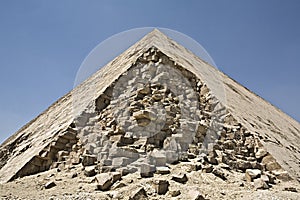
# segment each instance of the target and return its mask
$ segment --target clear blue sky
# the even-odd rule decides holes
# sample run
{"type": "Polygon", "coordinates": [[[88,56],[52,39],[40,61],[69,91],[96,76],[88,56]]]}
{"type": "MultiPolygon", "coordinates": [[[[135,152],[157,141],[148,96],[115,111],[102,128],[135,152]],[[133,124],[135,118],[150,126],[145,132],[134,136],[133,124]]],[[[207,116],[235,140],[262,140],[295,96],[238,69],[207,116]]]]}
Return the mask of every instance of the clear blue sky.
{"type": "Polygon", "coordinates": [[[109,0],[105,1],[97,0],[80,1],[70,0],[54,0],[50,1],[36,0],[19,1],[13,0],[7,1],[1,0],[0,5],[0,88],[1,92],[0,105],[0,143],[44,110],[59,98],[72,89],[76,74],[81,63],[90,51],[101,42],[114,34],[133,28],[149,26],[170,28],[188,35],[200,43],[209,53],[217,64],[218,68],[240,83],[275,105],[298,121],[300,121],[300,77],[300,68],[299,64],[300,50],[300,1],[296,0],[253,0],[243,1],[237,0],[223,1],[212,0],[198,1],[153,0],[149,1],[135,0],[109,0]]]}

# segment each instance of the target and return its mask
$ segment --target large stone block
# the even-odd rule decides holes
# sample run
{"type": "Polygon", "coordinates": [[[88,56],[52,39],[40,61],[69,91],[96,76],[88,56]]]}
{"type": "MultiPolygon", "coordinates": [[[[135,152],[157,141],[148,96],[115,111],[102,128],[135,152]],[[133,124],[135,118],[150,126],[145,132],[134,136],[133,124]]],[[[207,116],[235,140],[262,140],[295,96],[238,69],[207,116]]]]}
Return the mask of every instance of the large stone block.
{"type": "Polygon", "coordinates": [[[84,171],[84,175],[89,177],[97,175],[96,174],[96,167],[94,166],[87,166],[89,167],[85,167],[84,171]]]}
{"type": "Polygon", "coordinates": [[[177,174],[172,176],[172,180],[177,181],[175,182],[183,183],[183,184],[187,182],[188,180],[188,179],[185,173],[179,173],[181,174],[177,174]]]}
{"type": "Polygon", "coordinates": [[[159,180],[154,180],[154,184],[155,192],[156,190],[157,194],[162,195],[166,194],[168,190],[169,184],[170,183],[166,180],[161,180],[161,179],[159,180]]]}
{"type": "Polygon", "coordinates": [[[257,169],[247,169],[245,173],[245,178],[247,182],[251,182],[254,181],[252,180],[261,176],[261,170],[257,169]]]}
{"type": "Polygon", "coordinates": [[[166,162],[169,163],[174,163],[178,161],[179,159],[179,153],[177,151],[167,150],[166,153],[166,162]]]}
{"type": "Polygon", "coordinates": [[[162,151],[154,150],[150,155],[153,160],[153,164],[157,166],[165,166],[166,164],[166,162],[167,160],[165,151],[162,151]]]}
{"type": "Polygon", "coordinates": [[[94,165],[97,161],[97,156],[93,155],[88,155],[86,154],[82,156],[82,165],[85,166],[89,166],[94,165]]]}
{"type": "Polygon", "coordinates": [[[117,158],[113,158],[112,161],[112,166],[116,167],[120,167],[125,166],[131,163],[132,161],[132,160],[126,157],[115,157],[117,158]]]}
{"type": "Polygon", "coordinates": [[[143,177],[152,177],[154,172],[155,172],[155,166],[145,163],[142,163],[140,166],[140,176],[143,177]]]}
{"type": "Polygon", "coordinates": [[[97,184],[97,189],[102,190],[100,191],[105,191],[109,189],[113,183],[113,177],[108,173],[101,173],[96,176],[97,184]]]}

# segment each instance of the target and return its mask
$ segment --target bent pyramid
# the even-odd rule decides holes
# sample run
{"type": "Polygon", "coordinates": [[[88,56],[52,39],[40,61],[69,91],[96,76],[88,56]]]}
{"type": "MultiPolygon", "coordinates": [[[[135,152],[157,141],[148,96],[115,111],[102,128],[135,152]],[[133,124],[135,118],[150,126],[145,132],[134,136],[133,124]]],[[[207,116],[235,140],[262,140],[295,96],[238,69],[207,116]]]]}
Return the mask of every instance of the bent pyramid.
{"type": "Polygon", "coordinates": [[[119,170],[123,173],[139,170],[146,176],[158,166],[164,166],[168,163],[174,163],[194,157],[203,158],[206,162],[214,165],[223,163],[233,169],[245,172],[248,169],[259,169],[280,179],[300,179],[300,124],[284,113],[196,56],[191,52],[155,29],[131,47],[70,92],[58,100],[46,110],[15,133],[0,146],[0,183],[11,181],[17,178],[41,172],[53,168],[72,165],[80,163],[86,166],[97,163],[100,172],[115,169],[119,170]]]}

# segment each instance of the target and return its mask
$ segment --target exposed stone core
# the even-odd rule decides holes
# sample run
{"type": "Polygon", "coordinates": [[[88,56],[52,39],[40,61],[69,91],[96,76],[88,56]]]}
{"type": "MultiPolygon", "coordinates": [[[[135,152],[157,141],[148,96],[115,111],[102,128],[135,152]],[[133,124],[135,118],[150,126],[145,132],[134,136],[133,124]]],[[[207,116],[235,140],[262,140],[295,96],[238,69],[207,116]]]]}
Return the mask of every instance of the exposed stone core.
{"type": "MultiPolygon", "coordinates": [[[[262,176],[287,180],[300,177],[300,164],[299,136],[300,125],[280,111],[196,57],[191,53],[155,29],[136,44],[50,107],[43,113],[15,134],[0,146],[0,182],[5,182],[54,168],[63,169],[80,164],[86,167],[85,172],[87,176],[93,176],[98,173],[119,171],[121,175],[139,171],[142,177],[148,177],[155,173],[168,173],[167,164],[196,159],[202,171],[214,173],[223,179],[227,178],[210,166],[223,164],[234,170],[245,172],[248,181],[252,181],[262,176]],[[228,101],[224,101],[221,92],[223,86],[218,86],[217,75],[223,78],[224,86],[228,101]]],[[[112,181],[110,175],[107,184],[111,187],[112,181]]],[[[107,188],[104,182],[102,188],[107,188]]]]}

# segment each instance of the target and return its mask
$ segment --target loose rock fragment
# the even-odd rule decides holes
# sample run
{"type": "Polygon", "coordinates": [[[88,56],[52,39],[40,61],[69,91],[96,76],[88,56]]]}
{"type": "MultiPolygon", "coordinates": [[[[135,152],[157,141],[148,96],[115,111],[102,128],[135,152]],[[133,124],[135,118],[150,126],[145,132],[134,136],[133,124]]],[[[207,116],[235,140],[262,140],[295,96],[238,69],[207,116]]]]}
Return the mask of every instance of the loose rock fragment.
{"type": "Polygon", "coordinates": [[[78,174],[77,172],[73,172],[70,176],[71,178],[75,178],[79,175],[78,174]]]}
{"type": "Polygon", "coordinates": [[[175,182],[183,183],[183,184],[187,182],[188,180],[187,176],[185,175],[187,174],[176,174],[178,175],[173,175],[172,178],[172,180],[177,181],[175,182]]]}
{"type": "Polygon", "coordinates": [[[113,183],[113,179],[111,175],[107,173],[100,173],[102,174],[98,174],[96,177],[97,183],[97,187],[98,189],[103,191],[108,190],[113,183]]]}
{"type": "Polygon", "coordinates": [[[44,185],[45,189],[49,189],[55,187],[56,185],[57,184],[53,181],[49,181],[51,182],[48,182],[44,185]]]}
{"type": "Polygon", "coordinates": [[[148,199],[147,193],[146,192],[144,188],[142,187],[139,188],[133,192],[129,198],[129,200],[143,200],[148,199]]]}
{"type": "Polygon", "coordinates": [[[284,191],[288,191],[297,193],[298,192],[296,188],[292,187],[286,187],[285,186],[284,191]]]}
{"type": "Polygon", "coordinates": [[[253,184],[254,182],[254,188],[257,189],[268,189],[269,187],[267,183],[263,180],[261,178],[257,178],[256,180],[255,178],[253,184]]]}
{"type": "Polygon", "coordinates": [[[245,175],[246,181],[248,182],[252,182],[253,180],[254,179],[260,176],[261,174],[261,170],[257,169],[247,169],[245,175]]]}
{"type": "Polygon", "coordinates": [[[180,190],[171,190],[173,191],[169,191],[170,196],[173,197],[179,196],[181,194],[180,190]]]}
{"type": "Polygon", "coordinates": [[[84,171],[84,175],[89,176],[87,177],[95,176],[96,175],[95,166],[87,166],[89,167],[85,167],[84,171]]]}
{"type": "Polygon", "coordinates": [[[209,164],[202,166],[202,172],[207,173],[211,173],[213,170],[213,166],[209,164]]]}
{"type": "Polygon", "coordinates": [[[159,167],[156,167],[156,173],[159,174],[163,174],[161,175],[168,174],[170,173],[170,169],[168,167],[164,167],[163,166],[159,167]]]}
{"type": "Polygon", "coordinates": [[[220,178],[225,181],[226,179],[227,181],[227,178],[225,173],[223,169],[219,168],[215,168],[212,172],[214,175],[220,178]]]}

